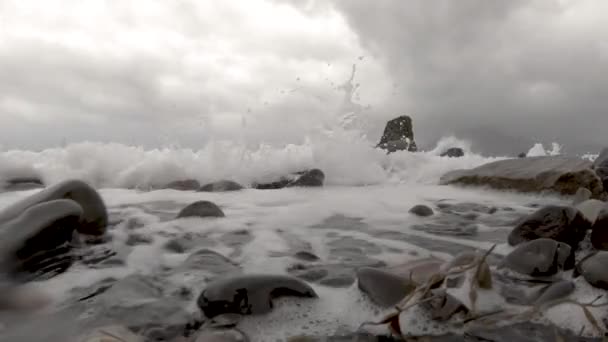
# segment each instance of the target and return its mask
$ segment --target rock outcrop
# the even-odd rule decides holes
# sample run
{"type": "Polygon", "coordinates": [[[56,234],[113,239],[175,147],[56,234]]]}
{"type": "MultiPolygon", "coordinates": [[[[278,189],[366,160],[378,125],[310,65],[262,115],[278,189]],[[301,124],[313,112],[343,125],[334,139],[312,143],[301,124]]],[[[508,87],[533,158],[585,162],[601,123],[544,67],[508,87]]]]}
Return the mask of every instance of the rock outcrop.
{"type": "Polygon", "coordinates": [[[414,135],[412,121],[410,117],[406,115],[403,115],[387,122],[384,132],[377,147],[386,150],[390,153],[403,150],[413,152],[417,151],[417,147],[414,139],[414,135]]]}
{"type": "Polygon", "coordinates": [[[440,183],[445,185],[452,184],[479,186],[488,186],[495,189],[512,190],[523,192],[542,192],[546,191],[555,192],[564,195],[574,195],[582,187],[590,190],[594,198],[601,198],[603,194],[603,186],[600,179],[591,168],[591,162],[578,158],[557,156],[532,157],[517,159],[508,159],[489,163],[470,170],[458,170],[450,172],[441,177],[440,183]]]}

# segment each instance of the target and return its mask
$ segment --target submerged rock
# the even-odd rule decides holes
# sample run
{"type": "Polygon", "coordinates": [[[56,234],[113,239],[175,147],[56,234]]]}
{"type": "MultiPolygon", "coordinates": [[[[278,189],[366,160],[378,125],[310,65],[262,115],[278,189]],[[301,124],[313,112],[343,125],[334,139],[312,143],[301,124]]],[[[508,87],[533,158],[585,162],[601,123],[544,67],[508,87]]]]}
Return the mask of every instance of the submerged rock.
{"type": "Polygon", "coordinates": [[[508,239],[509,244],[513,246],[526,241],[534,240],[540,238],[547,238],[569,244],[574,251],[580,242],[585,236],[588,229],[591,228],[590,222],[584,218],[580,211],[575,208],[564,206],[555,206],[551,205],[538,210],[522,220],[510,233],[508,239]]]}
{"type": "Polygon", "coordinates": [[[536,192],[551,191],[566,195],[574,195],[581,186],[590,190],[594,198],[599,198],[603,192],[603,187],[600,179],[591,168],[591,162],[582,159],[560,156],[549,156],[545,157],[534,157],[502,160],[486,164],[470,170],[460,170],[449,172],[441,177],[440,184],[455,184],[481,186],[488,186],[496,189],[513,190],[524,192],[536,192]]]}
{"type": "Polygon", "coordinates": [[[208,249],[201,249],[188,256],[188,257],[178,268],[179,271],[204,271],[213,275],[223,275],[225,276],[231,274],[240,273],[241,269],[236,263],[219,253],[208,249]]]}
{"type": "Polygon", "coordinates": [[[41,203],[54,200],[67,199],[74,201],[82,208],[82,215],[77,229],[79,233],[99,236],[105,233],[108,222],[108,215],[105,204],[96,190],[84,182],[77,180],[70,180],[58,183],[20,201],[5,209],[0,214],[0,224],[13,218],[19,215],[25,210],[30,207],[41,203]]]}
{"type": "Polygon", "coordinates": [[[40,178],[36,177],[15,177],[0,181],[0,190],[7,191],[20,191],[44,188],[45,186],[43,182],[40,178]]]}
{"type": "Polygon", "coordinates": [[[418,216],[425,217],[431,216],[434,214],[433,210],[429,207],[425,205],[416,205],[409,210],[409,213],[411,213],[418,216]]]}
{"type": "Polygon", "coordinates": [[[224,217],[225,215],[221,209],[214,203],[209,201],[198,201],[189,205],[183,209],[178,213],[177,218],[194,217],[224,217]]]}
{"type": "Polygon", "coordinates": [[[588,283],[595,287],[596,287],[608,290],[608,273],[606,267],[608,264],[608,252],[604,251],[593,253],[583,259],[576,267],[575,275],[582,275],[588,283]]]}
{"type": "Polygon", "coordinates": [[[247,315],[252,314],[261,314],[269,312],[273,307],[272,299],[284,296],[291,296],[312,298],[316,298],[317,294],[309,285],[302,281],[292,277],[279,275],[239,275],[222,278],[211,283],[202,291],[197,301],[198,306],[202,310],[206,317],[211,318],[221,314],[232,313],[247,315]]]}
{"type": "Polygon", "coordinates": [[[415,289],[417,285],[412,281],[408,279],[385,271],[380,269],[370,268],[362,268],[357,270],[358,288],[369,297],[373,302],[382,307],[390,307],[395,305],[415,289]]]}
{"type": "Polygon", "coordinates": [[[199,191],[204,192],[222,192],[235,191],[242,190],[244,187],[240,184],[236,182],[229,180],[223,180],[207,184],[206,184],[199,189],[199,191]]]}
{"type": "Polygon", "coordinates": [[[412,119],[408,115],[403,115],[389,121],[387,123],[380,141],[377,147],[388,151],[389,153],[404,150],[412,152],[417,152],[417,147],[414,139],[414,135],[412,123],[412,119]]]}
{"type": "Polygon", "coordinates": [[[569,245],[549,239],[541,238],[521,244],[504,258],[503,265],[510,269],[520,273],[532,276],[551,276],[556,274],[567,267],[567,262],[572,254],[572,250],[569,245]]]}
{"type": "Polygon", "coordinates": [[[199,189],[200,188],[200,184],[197,180],[191,179],[187,179],[189,180],[182,180],[174,181],[168,184],[163,188],[168,189],[170,189],[184,191],[194,191],[199,189]]]}
{"type": "Polygon", "coordinates": [[[439,155],[442,157],[446,157],[455,158],[462,157],[464,156],[464,152],[462,148],[454,147],[452,148],[450,148],[444,152],[439,155]]]}
{"type": "Polygon", "coordinates": [[[590,239],[593,247],[599,250],[608,250],[608,208],[604,208],[599,214],[592,228],[592,231],[590,239]]]}

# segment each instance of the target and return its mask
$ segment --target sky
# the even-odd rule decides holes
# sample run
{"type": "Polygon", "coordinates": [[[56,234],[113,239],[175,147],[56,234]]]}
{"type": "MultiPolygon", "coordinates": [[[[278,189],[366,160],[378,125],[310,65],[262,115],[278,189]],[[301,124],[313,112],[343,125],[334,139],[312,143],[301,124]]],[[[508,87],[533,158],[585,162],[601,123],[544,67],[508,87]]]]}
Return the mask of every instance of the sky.
{"type": "Polygon", "coordinates": [[[339,125],[343,116],[353,111],[357,125],[372,140],[378,139],[387,120],[405,113],[413,118],[416,142],[423,148],[430,148],[443,136],[453,135],[473,142],[473,149],[486,154],[518,154],[537,142],[560,142],[568,152],[593,152],[608,145],[608,20],[608,3],[604,0],[377,0],[230,0],[121,1],[83,0],[0,0],[0,147],[38,149],[81,141],[109,141],[153,147],[174,145],[197,148],[213,140],[230,140],[250,144],[272,144],[301,143],[306,137],[339,125]]]}

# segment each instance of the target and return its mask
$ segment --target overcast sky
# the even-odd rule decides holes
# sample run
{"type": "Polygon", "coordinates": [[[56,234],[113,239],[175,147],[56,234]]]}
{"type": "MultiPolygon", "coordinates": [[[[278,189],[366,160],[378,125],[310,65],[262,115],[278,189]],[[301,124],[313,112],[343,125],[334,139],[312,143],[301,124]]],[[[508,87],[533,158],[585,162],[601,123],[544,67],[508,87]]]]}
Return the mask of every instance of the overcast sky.
{"type": "Polygon", "coordinates": [[[473,148],[486,153],[518,153],[536,142],[560,141],[571,152],[595,151],[608,143],[608,0],[345,0],[323,1],[293,0],[180,0],[170,1],[0,0],[0,146],[38,149],[81,140],[110,141],[151,146],[174,144],[197,148],[211,139],[230,139],[252,143],[265,142],[276,144],[302,141],[306,135],[334,125],[343,112],[354,109],[372,140],[378,137],[386,120],[403,113],[412,116],[418,145],[430,147],[443,135],[453,135],[473,141],[473,148]],[[350,106],[345,106],[343,85],[351,75],[353,63],[357,68],[353,84],[358,84],[350,106]]]}

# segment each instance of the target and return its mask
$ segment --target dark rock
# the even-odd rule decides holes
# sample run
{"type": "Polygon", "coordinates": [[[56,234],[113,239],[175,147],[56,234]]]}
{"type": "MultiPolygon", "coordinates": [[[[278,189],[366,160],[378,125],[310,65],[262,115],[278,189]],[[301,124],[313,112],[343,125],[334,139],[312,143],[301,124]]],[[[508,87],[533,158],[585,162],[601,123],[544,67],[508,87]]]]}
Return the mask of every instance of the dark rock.
{"type": "Polygon", "coordinates": [[[518,154],[518,158],[526,158],[527,156],[527,154],[522,152],[523,153],[518,154]]]}
{"type": "Polygon", "coordinates": [[[282,177],[280,180],[274,182],[266,183],[253,183],[252,187],[259,190],[264,190],[281,189],[286,187],[291,181],[290,179],[282,177]]]}
{"type": "Polygon", "coordinates": [[[549,239],[542,238],[526,242],[521,244],[504,258],[504,266],[510,269],[520,273],[532,276],[551,276],[556,274],[567,267],[567,262],[573,252],[569,245],[549,239]]]}
{"type": "Polygon", "coordinates": [[[417,284],[408,279],[379,269],[369,268],[360,268],[357,272],[358,285],[359,289],[363,292],[375,303],[382,307],[390,307],[395,305],[416,288],[417,284]]]}
{"type": "Polygon", "coordinates": [[[187,180],[182,180],[174,181],[168,184],[163,188],[168,189],[170,189],[184,191],[194,191],[199,189],[200,188],[200,184],[197,180],[189,179],[187,180]]]}
{"type": "Polygon", "coordinates": [[[269,312],[273,307],[272,299],[284,296],[290,296],[314,298],[318,296],[309,285],[295,278],[279,275],[250,275],[244,275],[232,276],[220,279],[209,284],[202,292],[197,301],[198,306],[208,318],[226,313],[247,314],[261,314],[269,312]]]}
{"type": "Polygon", "coordinates": [[[230,180],[223,180],[211,183],[202,186],[198,191],[205,192],[222,192],[235,191],[242,190],[244,187],[238,183],[230,180]]]}
{"type": "Polygon", "coordinates": [[[580,241],[584,238],[588,229],[591,228],[590,224],[576,208],[564,206],[555,206],[551,205],[538,210],[521,221],[511,232],[508,238],[508,243],[513,246],[523,242],[541,238],[547,238],[569,244],[572,250],[576,250],[580,241]]]}
{"type": "Polygon", "coordinates": [[[462,148],[454,147],[452,148],[450,148],[444,152],[439,155],[442,157],[451,157],[449,158],[456,157],[454,158],[462,157],[464,156],[464,152],[462,148]]]}
{"type": "Polygon", "coordinates": [[[77,231],[83,234],[94,235],[101,235],[105,233],[108,220],[108,214],[104,203],[97,191],[84,182],[77,180],[70,180],[58,183],[22,200],[7,208],[0,214],[0,224],[19,215],[26,209],[34,205],[52,200],[67,199],[72,200],[82,207],[83,212],[77,231]]]}
{"type": "Polygon", "coordinates": [[[312,253],[307,251],[299,251],[294,254],[294,258],[305,261],[310,261],[310,262],[319,260],[319,257],[312,253]]]}
{"type": "Polygon", "coordinates": [[[564,298],[570,295],[575,290],[575,286],[573,282],[566,280],[562,280],[549,285],[548,285],[541,290],[537,298],[533,301],[534,305],[540,305],[548,303],[552,301],[564,298]]]}
{"type": "Polygon", "coordinates": [[[443,260],[433,257],[413,260],[404,264],[389,267],[385,269],[391,273],[411,280],[418,285],[425,283],[435,274],[439,273],[444,263],[443,260]]]}
{"type": "Polygon", "coordinates": [[[576,267],[575,276],[582,275],[588,283],[595,287],[604,289],[608,289],[608,272],[606,272],[606,265],[608,265],[608,252],[604,251],[599,251],[589,255],[579,262],[576,267]]]}
{"type": "Polygon", "coordinates": [[[126,245],[131,246],[141,245],[146,244],[150,244],[153,242],[153,238],[151,236],[147,236],[139,234],[130,234],[127,239],[125,243],[126,245]]]}
{"type": "Polygon", "coordinates": [[[603,187],[600,179],[591,168],[591,163],[579,158],[559,156],[549,156],[547,157],[531,157],[520,159],[507,159],[489,163],[470,170],[460,170],[449,172],[441,177],[440,184],[454,184],[478,186],[487,186],[497,189],[539,193],[545,191],[556,192],[563,195],[574,195],[580,187],[589,189],[592,193],[594,198],[600,198],[603,194],[603,187]]]}
{"type": "Polygon", "coordinates": [[[579,188],[575,194],[574,196],[573,203],[575,206],[591,198],[592,194],[590,190],[585,188],[579,188]]]}
{"type": "Polygon", "coordinates": [[[389,153],[404,150],[412,152],[417,151],[417,147],[414,139],[414,135],[411,118],[407,115],[403,115],[387,122],[384,132],[377,147],[388,151],[389,153]]]}
{"type": "Polygon", "coordinates": [[[215,204],[209,201],[198,201],[189,205],[180,211],[176,218],[195,217],[223,217],[225,216],[222,210],[215,204]]]}
{"type": "Polygon", "coordinates": [[[57,199],[33,204],[25,207],[23,212],[0,223],[0,251],[4,254],[0,259],[0,269],[11,274],[27,278],[43,276],[48,277],[61,273],[71,266],[73,260],[70,243],[74,232],[78,227],[83,213],[82,207],[74,201],[67,199],[57,199]]]}
{"type": "Polygon", "coordinates": [[[592,228],[592,231],[590,239],[592,244],[595,249],[602,250],[608,250],[608,208],[604,208],[599,214],[592,228]]]}
{"type": "Polygon", "coordinates": [[[297,178],[287,184],[287,187],[318,187],[323,186],[324,181],[325,177],[324,173],[318,169],[312,169],[304,172],[301,172],[297,178]]]}
{"type": "Polygon", "coordinates": [[[434,214],[433,210],[429,207],[425,205],[416,205],[409,210],[409,213],[411,213],[415,215],[423,217],[427,217],[432,215],[434,214]]]}

